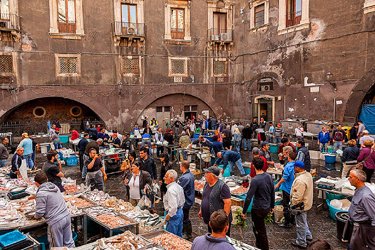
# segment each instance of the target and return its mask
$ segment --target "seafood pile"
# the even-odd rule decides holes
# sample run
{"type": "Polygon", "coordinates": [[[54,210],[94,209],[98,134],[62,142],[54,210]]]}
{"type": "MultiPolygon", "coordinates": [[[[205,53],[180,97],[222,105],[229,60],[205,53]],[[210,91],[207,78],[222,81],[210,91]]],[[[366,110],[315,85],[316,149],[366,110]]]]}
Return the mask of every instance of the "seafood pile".
{"type": "Polygon", "coordinates": [[[67,182],[69,183],[64,183],[63,186],[65,190],[65,194],[74,194],[86,192],[89,188],[84,185],[83,183],[80,185],[76,185],[76,183],[74,182],[67,182]]]}
{"type": "Polygon", "coordinates": [[[121,199],[117,199],[116,197],[111,197],[100,204],[106,207],[111,208],[118,212],[126,212],[131,211],[135,208],[134,207],[130,202],[127,202],[121,199]]]}
{"type": "Polygon", "coordinates": [[[242,186],[240,186],[236,188],[231,191],[231,194],[236,195],[242,195],[247,193],[248,190],[249,189],[242,186]]]}
{"type": "Polygon", "coordinates": [[[143,238],[137,235],[135,235],[129,231],[127,231],[122,234],[109,238],[104,238],[97,241],[98,245],[96,249],[99,250],[103,249],[116,250],[128,250],[144,249],[148,246],[152,244],[143,238]]]}
{"type": "Polygon", "coordinates": [[[86,209],[86,213],[93,219],[94,219],[112,229],[122,227],[128,225],[133,224],[133,222],[120,216],[116,213],[108,209],[101,207],[94,207],[86,209]]]}
{"type": "Polygon", "coordinates": [[[105,191],[99,191],[95,189],[96,190],[86,192],[84,197],[91,201],[97,203],[101,204],[102,203],[106,201],[106,200],[110,198],[110,196],[109,194],[104,192],[105,191]]]}
{"type": "Polygon", "coordinates": [[[192,246],[192,243],[177,236],[173,234],[166,232],[163,233],[155,237],[151,238],[151,240],[154,244],[162,246],[164,249],[169,250],[190,250],[192,246]]]}
{"type": "Polygon", "coordinates": [[[139,223],[139,224],[141,231],[148,232],[161,228],[163,224],[163,222],[160,218],[158,214],[152,214],[147,210],[142,210],[138,207],[137,206],[134,210],[123,213],[126,217],[130,218],[139,223]]]}
{"type": "Polygon", "coordinates": [[[74,206],[78,208],[78,209],[82,209],[94,206],[95,205],[91,202],[78,197],[66,197],[64,198],[67,203],[69,203],[74,206]]]}

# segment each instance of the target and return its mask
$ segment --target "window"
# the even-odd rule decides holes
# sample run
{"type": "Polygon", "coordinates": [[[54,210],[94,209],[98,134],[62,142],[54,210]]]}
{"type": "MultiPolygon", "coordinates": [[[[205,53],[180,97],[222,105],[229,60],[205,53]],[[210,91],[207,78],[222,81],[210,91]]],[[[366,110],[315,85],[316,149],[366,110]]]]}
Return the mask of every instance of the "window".
{"type": "Polygon", "coordinates": [[[264,3],[259,5],[254,8],[254,23],[256,28],[257,28],[264,25],[265,23],[265,5],[264,3]]]}
{"type": "Polygon", "coordinates": [[[0,18],[3,20],[8,20],[10,19],[9,14],[9,0],[0,0],[0,18]]]}
{"type": "Polygon", "coordinates": [[[13,73],[13,59],[12,55],[0,55],[0,73],[13,73]]]}
{"type": "Polygon", "coordinates": [[[137,33],[137,5],[127,4],[122,4],[121,7],[121,20],[122,34],[130,34],[137,33]]]}
{"type": "Polygon", "coordinates": [[[214,21],[213,26],[213,34],[215,35],[219,35],[227,32],[227,14],[225,13],[220,13],[216,12],[214,13],[213,14],[214,21]]]}
{"type": "Polygon", "coordinates": [[[174,39],[184,39],[185,33],[185,27],[184,29],[185,23],[185,13],[184,9],[171,8],[171,17],[170,21],[171,29],[171,38],[174,39]]]}
{"type": "Polygon", "coordinates": [[[76,19],[75,0],[58,0],[58,29],[60,33],[75,33],[76,31],[76,19]]]}
{"type": "Polygon", "coordinates": [[[161,106],[157,106],[156,108],[156,112],[161,112],[159,113],[164,112],[170,112],[171,108],[170,106],[163,106],[165,107],[161,106]]]}
{"type": "Polygon", "coordinates": [[[185,77],[188,75],[187,68],[187,58],[169,58],[169,76],[176,76],[185,77]]]}
{"type": "Polygon", "coordinates": [[[218,77],[228,76],[227,75],[227,69],[228,67],[226,59],[214,59],[213,64],[213,76],[218,77]]]}
{"type": "Polygon", "coordinates": [[[287,16],[286,21],[286,25],[287,27],[292,26],[299,24],[300,24],[302,15],[302,0],[287,0],[287,9],[286,14],[287,16]]]}
{"type": "Polygon", "coordinates": [[[55,55],[56,61],[56,66],[57,76],[76,76],[80,75],[80,55],[70,54],[57,54],[55,55]]]}
{"type": "Polygon", "coordinates": [[[50,34],[53,38],[72,39],[80,39],[84,35],[83,22],[83,17],[82,0],[49,0],[50,16],[50,34]]]}
{"type": "Polygon", "coordinates": [[[278,33],[279,35],[287,33],[309,28],[310,27],[309,12],[309,4],[310,0],[279,0],[279,22],[278,33]]]}
{"type": "Polygon", "coordinates": [[[121,61],[121,74],[130,75],[128,74],[135,75],[140,75],[140,60],[138,56],[122,56],[121,61]]]}
{"type": "Polygon", "coordinates": [[[164,14],[165,26],[165,32],[164,39],[169,40],[168,43],[177,44],[185,44],[191,42],[190,29],[190,0],[181,0],[177,1],[166,1],[165,8],[164,14]]]}

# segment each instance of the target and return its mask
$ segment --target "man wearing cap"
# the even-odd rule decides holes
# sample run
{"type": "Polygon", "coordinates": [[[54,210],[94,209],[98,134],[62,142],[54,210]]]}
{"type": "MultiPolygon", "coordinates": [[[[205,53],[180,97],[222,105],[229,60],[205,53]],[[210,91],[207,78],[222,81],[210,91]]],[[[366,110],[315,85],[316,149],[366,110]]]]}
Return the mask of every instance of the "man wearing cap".
{"type": "Polygon", "coordinates": [[[372,192],[365,184],[366,174],[363,170],[355,169],[350,171],[349,176],[349,183],[356,188],[349,211],[349,215],[351,220],[354,224],[352,236],[350,241],[349,250],[364,249],[375,249],[375,196],[372,192]]]}
{"type": "Polygon", "coordinates": [[[295,215],[296,227],[296,231],[297,235],[296,240],[291,243],[294,246],[299,248],[306,249],[307,247],[307,241],[312,241],[312,235],[308,225],[307,216],[307,212],[311,209],[313,202],[313,180],[311,174],[305,170],[305,166],[303,162],[297,160],[294,165],[295,179],[292,185],[290,197],[290,205],[292,210],[295,215]]]}
{"type": "Polygon", "coordinates": [[[33,144],[31,139],[29,138],[28,133],[23,133],[22,135],[22,139],[18,147],[22,147],[24,150],[23,157],[26,161],[26,164],[28,168],[33,169],[34,167],[34,162],[32,158],[33,150],[33,144]]]}
{"type": "Polygon", "coordinates": [[[261,148],[260,151],[260,155],[265,157],[267,161],[268,166],[269,165],[273,165],[272,166],[274,165],[274,161],[272,161],[271,154],[271,152],[269,150],[270,147],[268,142],[264,141],[260,143],[261,148]]]}
{"type": "Polygon", "coordinates": [[[254,224],[253,229],[256,240],[256,247],[265,250],[269,249],[265,223],[265,218],[274,207],[275,196],[273,182],[272,178],[269,174],[264,172],[262,168],[264,163],[262,159],[258,158],[254,158],[253,163],[255,167],[256,175],[252,180],[248,191],[243,209],[243,218],[245,218],[247,211],[252,199],[254,198],[253,203],[252,211],[251,212],[252,220],[254,224]]]}
{"type": "MultiPolygon", "coordinates": [[[[258,147],[254,147],[252,150],[253,159],[258,158],[262,159],[263,163],[263,168],[261,169],[265,172],[267,171],[268,167],[267,161],[265,157],[260,155],[260,149],[258,147]]],[[[256,176],[256,172],[255,167],[252,161],[251,166],[250,173],[250,177],[252,178],[256,176]]]]}
{"type": "Polygon", "coordinates": [[[245,176],[246,175],[242,164],[242,161],[240,153],[235,151],[229,150],[223,150],[217,153],[217,155],[218,159],[216,161],[214,165],[216,166],[222,164],[224,169],[224,171],[227,166],[229,163],[230,171],[231,175],[233,175],[233,166],[236,165],[240,172],[241,176],[245,176]]]}
{"type": "Polygon", "coordinates": [[[288,162],[285,166],[284,168],[282,177],[279,182],[275,185],[275,189],[281,188],[280,189],[282,192],[283,201],[282,199],[283,211],[285,220],[283,224],[280,224],[281,227],[290,228],[292,225],[293,218],[289,208],[290,198],[291,189],[294,179],[295,172],[294,171],[296,155],[294,152],[289,152],[288,158],[288,162]]]}
{"type": "Polygon", "coordinates": [[[205,170],[205,175],[206,183],[203,190],[202,201],[200,209],[198,216],[203,219],[204,223],[208,225],[208,232],[210,233],[212,232],[211,228],[209,224],[210,217],[213,212],[223,209],[229,218],[229,227],[227,233],[228,236],[230,236],[230,227],[232,219],[231,206],[231,195],[229,187],[221,180],[217,177],[220,175],[220,169],[216,167],[212,166],[205,170]]]}

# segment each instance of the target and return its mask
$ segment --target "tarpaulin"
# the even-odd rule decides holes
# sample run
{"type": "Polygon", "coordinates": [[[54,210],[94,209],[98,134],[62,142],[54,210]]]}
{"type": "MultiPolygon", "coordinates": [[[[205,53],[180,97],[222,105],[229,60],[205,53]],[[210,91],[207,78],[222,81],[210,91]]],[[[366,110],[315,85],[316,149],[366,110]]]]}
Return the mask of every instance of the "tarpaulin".
{"type": "Polygon", "coordinates": [[[359,118],[364,124],[366,128],[370,133],[371,134],[375,134],[375,104],[366,104],[362,106],[361,112],[359,118]]]}

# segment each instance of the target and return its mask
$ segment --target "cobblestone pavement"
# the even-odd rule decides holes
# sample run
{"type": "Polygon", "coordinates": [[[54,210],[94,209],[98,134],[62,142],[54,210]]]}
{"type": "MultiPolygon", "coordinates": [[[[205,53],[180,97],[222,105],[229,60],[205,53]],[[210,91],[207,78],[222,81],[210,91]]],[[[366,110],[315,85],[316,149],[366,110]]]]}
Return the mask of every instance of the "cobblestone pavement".
{"type": "MultiPolygon", "coordinates": [[[[317,198],[317,192],[314,192],[314,205],[312,210],[308,214],[309,225],[313,235],[314,239],[322,239],[326,240],[336,249],[346,249],[346,245],[337,240],[336,235],[336,223],[328,217],[328,211],[323,208],[323,206],[318,208],[316,207],[323,202],[317,198]]],[[[296,249],[289,244],[295,237],[295,227],[288,229],[281,228],[276,224],[267,224],[267,230],[270,247],[270,249],[296,249]]],[[[109,178],[105,185],[106,191],[111,195],[120,198],[125,198],[125,191],[122,183],[122,179],[120,174],[109,175],[109,178]]],[[[249,226],[246,228],[241,228],[237,226],[233,226],[231,230],[231,236],[248,244],[255,246],[255,239],[251,225],[251,219],[248,217],[248,222],[249,226]]],[[[203,221],[198,218],[199,205],[195,204],[190,214],[193,226],[193,235],[194,237],[205,234],[207,232],[207,228],[203,221]]],[[[64,167],[65,176],[76,179],[79,184],[81,181],[79,169],[78,167],[64,167]]],[[[321,165],[321,162],[313,162],[313,167],[317,167],[319,175],[324,176],[328,175],[335,176],[339,175],[339,171],[325,171],[321,165]]],[[[157,206],[158,211],[162,214],[162,201],[157,206]]],[[[249,160],[248,154],[243,154],[243,160],[249,160]]]]}

